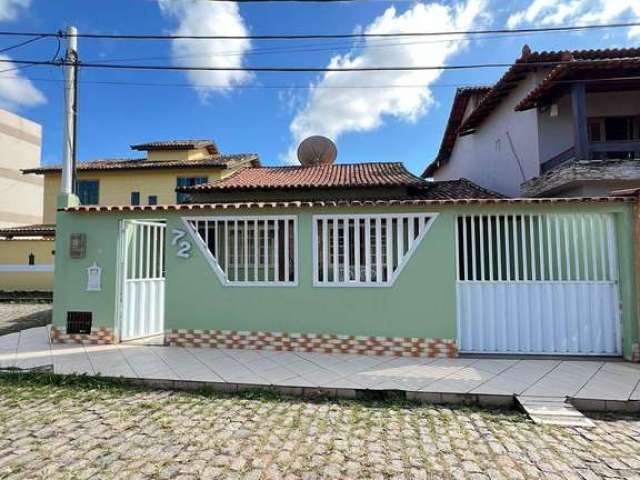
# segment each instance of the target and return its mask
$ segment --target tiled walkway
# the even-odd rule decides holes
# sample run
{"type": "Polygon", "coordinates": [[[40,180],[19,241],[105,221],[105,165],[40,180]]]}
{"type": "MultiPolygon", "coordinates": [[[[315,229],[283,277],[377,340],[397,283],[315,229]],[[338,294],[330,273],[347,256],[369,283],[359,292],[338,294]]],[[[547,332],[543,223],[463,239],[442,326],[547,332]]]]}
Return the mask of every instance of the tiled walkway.
{"type": "Polygon", "coordinates": [[[221,383],[355,390],[402,390],[410,392],[497,396],[571,397],[576,399],[635,403],[640,405],[640,365],[623,362],[499,359],[440,359],[406,358],[334,354],[230,350],[133,345],[84,346],[77,344],[49,344],[47,327],[40,327],[0,337],[0,368],[30,368],[52,365],[55,373],[64,374],[74,373],[112,377],[221,383]]]}

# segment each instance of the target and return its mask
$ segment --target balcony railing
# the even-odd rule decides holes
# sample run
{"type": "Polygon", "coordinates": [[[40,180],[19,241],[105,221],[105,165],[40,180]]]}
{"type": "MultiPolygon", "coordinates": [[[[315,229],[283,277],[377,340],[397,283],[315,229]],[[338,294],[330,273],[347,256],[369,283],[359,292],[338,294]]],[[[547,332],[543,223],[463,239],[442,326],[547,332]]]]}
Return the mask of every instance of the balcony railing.
{"type": "MultiPolygon", "coordinates": [[[[601,160],[631,160],[635,159],[640,160],[640,140],[634,140],[632,141],[621,141],[591,142],[589,145],[589,156],[586,160],[590,160],[594,161],[601,160]]],[[[545,173],[560,165],[576,161],[575,147],[571,147],[552,157],[541,164],[541,173],[545,173]]]]}

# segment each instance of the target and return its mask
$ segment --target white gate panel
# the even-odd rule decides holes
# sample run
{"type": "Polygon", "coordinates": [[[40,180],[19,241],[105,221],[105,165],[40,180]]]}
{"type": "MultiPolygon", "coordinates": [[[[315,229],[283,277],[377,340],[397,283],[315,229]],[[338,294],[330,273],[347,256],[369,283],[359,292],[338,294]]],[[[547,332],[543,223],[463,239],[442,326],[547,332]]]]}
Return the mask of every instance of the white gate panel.
{"type": "Polygon", "coordinates": [[[164,255],[165,251],[165,238],[166,224],[158,222],[138,221],[124,221],[122,233],[123,251],[122,267],[120,339],[124,341],[139,338],[160,334],[164,332],[165,269],[164,255]]]}
{"type": "Polygon", "coordinates": [[[513,215],[474,215],[457,217],[457,321],[460,352],[598,355],[621,355],[619,295],[617,276],[618,271],[613,216],[604,214],[517,214],[513,215]]]}
{"type": "Polygon", "coordinates": [[[459,336],[461,351],[468,352],[501,353],[537,353],[611,355],[619,354],[618,337],[618,304],[617,291],[614,285],[603,283],[583,283],[575,282],[558,285],[550,282],[500,284],[490,283],[469,282],[458,285],[459,336]]]}

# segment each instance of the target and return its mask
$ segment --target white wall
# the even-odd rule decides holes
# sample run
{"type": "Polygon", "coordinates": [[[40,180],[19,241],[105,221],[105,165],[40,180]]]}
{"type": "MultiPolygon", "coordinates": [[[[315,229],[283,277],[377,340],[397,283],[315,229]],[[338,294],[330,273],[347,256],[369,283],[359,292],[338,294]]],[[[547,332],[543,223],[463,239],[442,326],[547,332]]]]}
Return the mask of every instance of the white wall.
{"type": "Polygon", "coordinates": [[[570,95],[563,95],[556,103],[558,110],[558,116],[552,117],[549,110],[537,113],[538,117],[539,134],[538,138],[539,146],[540,164],[570,148],[574,145],[574,131],[573,124],[572,103],[570,95]]]}
{"type": "Polygon", "coordinates": [[[514,109],[517,104],[536,84],[534,75],[529,75],[505,98],[500,103],[487,119],[482,122],[475,133],[458,138],[448,162],[435,173],[434,180],[447,180],[466,178],[486,188],[514,197],[519,196],[522,182],[539,174],[538,118],[536,109],[523,112],[515,112],[514,109]],[[508,139],[510,135],[513,145],[513,150],[508,139]],[[524,175],[519,167],[517,158],[519,159],[524,175]]]}
{"type": "Polygon", "coordinates": [[[6,227],[29,224],[42,223],[42,215],[43,179],[37,176],[21,174],[20,169],[33,168],[40,166],[41,146],[41,126],[7,111],[0,110],[0,227],[6,227]]]}

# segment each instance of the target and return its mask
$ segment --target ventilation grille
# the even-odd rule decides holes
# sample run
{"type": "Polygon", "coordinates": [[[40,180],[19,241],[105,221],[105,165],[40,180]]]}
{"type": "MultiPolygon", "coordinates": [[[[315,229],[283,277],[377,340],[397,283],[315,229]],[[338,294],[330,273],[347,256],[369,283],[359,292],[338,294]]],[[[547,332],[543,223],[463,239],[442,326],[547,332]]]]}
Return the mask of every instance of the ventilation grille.
{"type": "Polygon", "coordinates": [[[90,334],[92,325],[92,312],[67,312],[67,323],[66,334],[90,334]]]}

